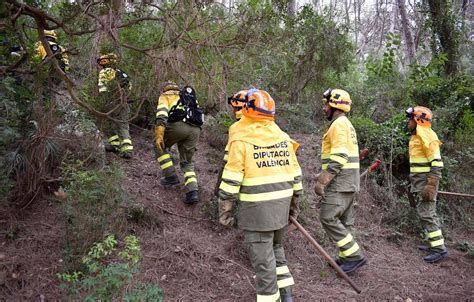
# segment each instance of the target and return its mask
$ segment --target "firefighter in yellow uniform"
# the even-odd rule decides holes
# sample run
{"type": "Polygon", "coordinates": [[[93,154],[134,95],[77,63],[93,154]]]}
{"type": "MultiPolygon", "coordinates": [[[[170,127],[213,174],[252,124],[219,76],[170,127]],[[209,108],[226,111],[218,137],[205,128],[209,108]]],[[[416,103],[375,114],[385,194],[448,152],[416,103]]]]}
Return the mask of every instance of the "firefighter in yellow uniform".
{"type": "MultiPolygon", "coordinates": [[[[245,97],[248,92],[248,90],[242,90],[233,95],[233,96],[228,98],[228,104],[230,104],[233,110],[234,118],[235,116],[236,121],[239,121],[242,117],[243,116],[242,111],[243,107],[246,103],[245,97]]],[[[226,145],[224,157],[224,162],[227,162],[228,152],[228,145],[226,145]]]]}
{"type": "Polygon", "coordinates": [[[302,191],[302,179],[301,170],[295,154],[298,144],[279,128],[274,121],[275,111],[275,103],[269,94],[263,90],[251,89],[245,93],[246,102],[242,110],[243,117],[229,128],[228,159],[223,172],[222,179],[219,189],[219,198],[218,202],[220,223],[225,226],[235,225],[244,231],[244,239],[249,248],[250,259],[256,274],[257,301],[293,301],[291,289],[295,283],[288,267],[282,243],[290,215],[294,217],[298,216],[298,198],[302,191]],[[237,217],[233,217],[233,208],[238,205],[237,217]]]}
{"type": "Polygon", "coordinates": [[[336,244],[339,250],[337,262],[346,273],[351,273],[367,263],[367,259],[362,252],[352,233],[354,224],[353,205],[360,189],[359,152],[356,131],[344,113],[351,111],[352,101],[349,94],[341,89],[329,89],[323,95],[324,110],[330,125],[323,136],[321,156],[322,160],[322,170],[316,177],[315,193],[323,197],[320,215],[321,222],[327,234],[336,244]]]}
{"type": "MultiPolygon", "coordinates": [[[[238,122],[242,117],[242,109],[246,102],[245,97],[246,93],[247,95],[248,90],[243,90],[241,91],[240,91],[234,95],[228,98],[228,104],[231,105],[235,119],[238,122]]],[[[214,192],[215,196],[218,196],[219,190],[219,186],[225,164],[227,163],[228,155],[228,147],[229,149],[228,143],[225,148],[223,161],[224,163],[222,167],[220,169],[218,175],[216,187],[214,192]]]]}
{"type": "Polygon", "coordinates": [[[417,212],[424,228],[426,232],[429,243],[429,247],[419,247],[429,252],[429,254],[423,258],[425,262],[432,263],[437,262],[448,256],[448,251],[445,245],[438,217],[436,213],[436,198],[443,165],[440,153],[440,147],[441,143],[436,134],[431,128],[433,115],[430,109],[420,106],[408,108],[406,111],[407,121],[407,126],[412,134],[409,144],[409,152],[411,191],[414,198],[417,202],[417,212]]]}
{"type": "MultiPolygon", "coordinates": [[[[58,61],[60,68],[66,73],[69,69],[69,62],[67,54],[64,52],[64,48],[57,44],[57,33],[53,30],[44,30],[44,34],[48,43],[50,49],[53,54],[58,61]]],[[[43,60],[47,57],[47,53],[42,43],[38,41],[35,46],[36,46],[36,56],[43,60]]]]}
{"type": "Polygon", "coordinates": [[[166,187],[174,186],[180,183],[174,167],[171,154],[166,150],[176,144],[178,146],[180,166],[184,174],[186,195],[184,201],[187,204],[193,204],[199,201],[199,196],[197,178],[194,168],[193,157],[201,131],[201,127],[203,120],[202,112],[198,107],[195,89],[190,86],[186,86],[180,91],[178,86],[175,83],[169,82],[164,87],[158,101],[155,128],[155,143],[157,154],[157,160],[161,168],[164,177],[161,178],[160,184],[166,187]]]}
{"type": "Polygon", "coordinates": [[[130,109],[127,100],[127,95],[131,87],[130,80],[127,74],[117,67],[117,55],[113,53],[108,53],[100,56],[97,60],[97,62],[101,68],[98,80],[99,96],[104,99],[104,103],[107,111],[113,110],[111,116],[113,119],[105,130],[109,137],[106,146],[106,151],[117,152],[121,154],[124,158],[130,159],[132,156],[133,146],[129,130],[129,120],[130,109]]]}

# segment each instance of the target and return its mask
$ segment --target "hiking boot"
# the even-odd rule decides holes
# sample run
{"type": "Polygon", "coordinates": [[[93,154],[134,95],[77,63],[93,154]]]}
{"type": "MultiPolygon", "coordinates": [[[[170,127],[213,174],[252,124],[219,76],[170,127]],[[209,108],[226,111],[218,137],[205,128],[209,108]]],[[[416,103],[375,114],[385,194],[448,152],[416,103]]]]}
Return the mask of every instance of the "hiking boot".
{"type": "Polygon", "coordinates": [[[426,252],[430,251],[430,247],[425,245],[418,245],[418,249],[421,251],[425,251],[426,252]]]}
{"type": "Polygon", "coordinates": [[[177,176],[175,175],[171,175],[173,176],[163,177],[160,179],[160,183],[162,186],[169,187],[179,184],[180,182],[177,176]]]}
{"type": "Polygon", "coordinates": [[[283,293],[285,294],[281,294],[280,299],[281,297],[281,302],[293,302],[293,298],[291,294],[289,293],[283,293]]]}
{"type": "Polygon", "coordinates": [[[126,159],[131,159],[132,157],[132,153],[130,152],[124,152],[126,153],[122,153],[122,157],[126,159]]]}
{"type": "Polygon", "coordinates": [[[340,266],[342,270],[346,273],[351,273],[367,263],[367,259],[366,257],[362,258],[363,259],[352,261],[344,261],[340,266]]]}
{"type": "Polygon", "coordinates": [[[445,248],[441,250],[431,250],[431,253],[423,258],[424,261],[428,263],[434,263],[439,261],[443,259],[448,256],[448,252],[447,248],[445,248]]]}
{"type": "Polygon", "coordinates": [[[114,152],[114,153],[118,151],[116,147],[112,145],[108,142],[105,142],[104,145],[105,151],[108,152],[114,152]]]}
{"type": "Polygon", "coordinates": [[[342,266],[340,265],[344,262],[337,256],[332,256],[332,258],[336,263],[338,266],[342,266]]]}
{"type": "Polygon", "coordinates": [[[186,193],[186,197],[184,203],[186,204],[190,204],[190,205],[198,202],[199,200],[199,195],[197,190],[195,190],[186,193]]]}

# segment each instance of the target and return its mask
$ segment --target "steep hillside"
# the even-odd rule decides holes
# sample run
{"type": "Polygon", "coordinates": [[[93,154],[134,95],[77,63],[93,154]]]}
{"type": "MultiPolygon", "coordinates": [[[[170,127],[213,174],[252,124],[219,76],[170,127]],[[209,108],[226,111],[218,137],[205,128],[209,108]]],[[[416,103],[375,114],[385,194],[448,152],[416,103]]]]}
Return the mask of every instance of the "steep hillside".
{"type": "MultiPolygon", "coordinates": [[[[140,237],[143,259],[136,280],[157,283],[163,288],[165,301],[251,301],[255,298],[254,275],[248,259],[241,230],[222,228],[215,219],[215,206],[211,202],[222,155],[201,138],[196,155],[196,170],[201,191],[201,202],[193,206],[183,204],[184,193],[178,188],[164,189],[158,185],[160,174],[159,168],[155,161],[151,142],[151,131],[134,130],[135,156],[129,162],[108,154],[109,163],[121,165],[125,171],[124,184],[128,189],[131,199],[144,205],[149,218],[147,223],[133,224],[130,230],[140,237]]],[[[474,293],[474,269],[473,260],[451,247],[449,259],[438,264],[427,264],[422,261],[423,254],[416,249],[417,241],[403,234],[396,233],[381,222],[382,210],[371,181],[365,180],[356,210],[357,239],[369,258],[369,264],[350,277],[363,289],[361,295],[357,293],[327,265],[323,258],[311,247],[297,230],[289,232],[285,245],[287,258],[296,283],[294,291],[296,301],[313,301],[318,300],[341,301],[352,300],[369,301],[384,300],[407,301],[433,300],[437,301],[473,299],[474,293]]],[[[25,211],[21,217],[12,218],[4,212],[0,218],[2,229],[0,260],[0,300],[61,300],[61,294],[55,274],[61,271],[62,231],[59,204],[41,200],[25,211]],[[7,234],[16,231],[15,240],[7,240],[7,234]],[[17,230],[11,229],[13,225],[21,227],[17,230]]],[[[304,135],[292,135],[301,145],[299,159],[304,173],[305,207],[301,217],[301,222],[329,253],[335,253],[334,245],[325,236],[318,219],[319,203],[312,190],[314,175],[319,166],[318,152],[320,144],[319,137],[304,135]]],[[[448,246],[457,241],[474,241],[474,235],[448,229],[448,246]]]]}

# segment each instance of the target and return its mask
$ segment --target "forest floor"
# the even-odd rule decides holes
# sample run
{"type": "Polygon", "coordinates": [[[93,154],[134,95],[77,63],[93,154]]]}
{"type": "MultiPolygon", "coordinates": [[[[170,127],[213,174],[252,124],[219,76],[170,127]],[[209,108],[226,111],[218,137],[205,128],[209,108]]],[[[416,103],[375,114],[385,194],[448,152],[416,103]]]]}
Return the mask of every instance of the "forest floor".
{"type": "MultiPolygon", "coordinates": [[[[121,159],[112,154],[107,155],[110,164],[120,165],[125,172],[124,183],[132,200],[145,206],[147,212],[157,223],[131,226],[139,238],[143,256],[139,271],[134,278],[139,281],[156,283],[163,289],[165,301],[253,301],[255,297],[255,279],[243,241],[242,230],[222,228],[217,222],[215,204],[211,202],[223,154],[209,145],[206,136],[201,138],[195,158],[201,201],[191,207],[183,203],[184,194],[180,188],[164,189],[158,185],[160,173],[151,144],[151,131],[136,131],[132,133],[135,149],[134,158],[130,160],[121,159]]],[[[382,208],[369,178],[363,182],[359,200],[355,208],[356,218],[356,239],[370,261],[350,277],[363,290],[359,295],[342,279],[334,271],[296,229],[288,233],[284,244],[289,266],[296,283],[293,290],[296,301],[381,301],[465,301],[474,299],[474,261],[466,254],[451,247],[449,258],[437,264],[423,263],[424,253],[417,250],[418,240],[412,236],[397,232],[382,222],[382,208]]],[[[0,209],[0,225],[2,232],[0,239],[0,301],[56,301],[65,299],[56,274],[63,271],[64,231],[59,203],[44,199],[34,203],[20,214],[14,216],[0,209]]],[[[306,206],[301,216],[301,223],[330,254],[336,254],[335,245],[328,240],[318,220],[319,202],[312,189],[314,176],[320,165],[315,148],[319,148],[319,137],[301,134],[291,136],[301,144],[298,157],[303,170],[306,206]]],[[[446,229],[446,241],[449,248],[455,242],[474,242],[474,235],[464,228],[446,229]]]]}

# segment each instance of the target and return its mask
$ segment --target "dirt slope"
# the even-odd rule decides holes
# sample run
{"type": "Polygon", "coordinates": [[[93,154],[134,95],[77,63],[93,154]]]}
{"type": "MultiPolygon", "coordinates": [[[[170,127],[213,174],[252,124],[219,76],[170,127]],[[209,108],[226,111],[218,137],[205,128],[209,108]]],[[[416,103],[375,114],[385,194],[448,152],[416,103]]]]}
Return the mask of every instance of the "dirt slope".
{"type": "MultiPolygon", "coordinates": [[[[224,229],[212,218],[213,209],[210,203],[222,154],[209,146],[201,138],[196,155],[196,170],[201,191],[201,202],[193,206],[183,205],[184,194],[179,188],[163,189],[158,184],[160,172],[155,160],[151,144],[151,131],[134,131],[135,157],[130,161],[110,157],[111,162],[122,165],[125,172],[124,185],[128,187],[132,199],[146,206],[147,212],[156,223],[132,225],[134,232],[140,237],[143,259],[137,279],[141,281],[158,283],[164,289],[165,301],[253,301],[255,296],[254,277],[243,241],[242,232],[236,229],[224,229]]],[[[469,300],[474,298],[474,268],[473,261],[460,252],[450,248],[450,258],[440,264],[428,265],[421,260],[423,254],[416,249],[416,241],[407,237],[394,242],[390,240],[393,231],[380,223],[381,210],[372,196],[363,190],[356,212],[357,239],[369,258],[369,264],[351,277],[363,290],[361,294],[356,294],[347,283],[337,276],[334,272],[296,230],[288,234],[285,246],[288,262],[296,283],[294,291],[296,301],[345,301],[349,300],[366,301],[388,300],[399,301],[426,301],[469,300]]],[[[18,234],[18,239],[12,242],[0,238],[0,300],[17,300],[40,301],[42,296],[51,301],[61,299],[56,273],[61,271],[61,233],[58,205],[44,202],[35,203],[17,222],[24,227],[18,234]]],[[[299,156],[304,175],[304,186],[309,205],[302,216],[306,227],[328,252],[335,253],[334,245],[326,238],[318,220],[318,203],[312,191],[314,174],[318,167],[319,161],[312,146],[319,145],[316,136],[292,135],[301,145],[299,156]]],[[[448,245],[460,238],[474,242],[474,235],[451,232],[448,245]]],[[[10,225],[11,219],[4,215],[0,217],[1,227],[10,225]]]]}
{"type": "MultiPolygon", "coordinates": [[[[224,301],[252,301],[255,295],[252,269],[248,260],[241,231],[234,229],[228,230],[218,225],[217,221],[210,219],[208,202],[211,198],[216,181],[220,154],[206,144],[202,138],[196,156],[196,170],[201,190],[202,202],[194,206],[187,206],[182,203],[183,195],[179,188],[168,190],[158,187],[158,171],[149,142],[140,140],[138,147],[140,161],[125,167],[132,195],[151,209],[160,219],[162,228],[139,230],[145,259],[143,264],[140,279],[157,282],[163,287],[167,301],[205,301],[209,300],[224,301]]],[[[379,223],[380,211],[368,204],[358,207],[356,225],[364,236],[357,236],[369,259],[369,265],[362,269],[353,276],[354,281],[364,290],[359,296],[338,276],[308,244],[298,231],[291,232],[285,245],[290,268],[297,283],[294,290],[297,301],[332,300],[405,300],[409,298],[413,300],[461,300],[474,297],[474,262],[452,248],[449,260],[433,265],[424,264],[421,258],[423,254],[416,249],[416,243],[407,239],[399,245],[386,240],[392,232],[379,223]]],[[[300,143],[299,160],[303,169],[305,190],[310,206],[305,212],[306,227],[328,251],[335,252],[333,245],[325,237],[317,218],[318,214],[316,197],[309,188],[313,187],[312,177],[317,169],[319,161],[313,148],[319,138],[294,134],[295,139],[300,143]]],[[[362,194],[360,203],[369,203],[373,202],[368,194],[362,194]]]]}

